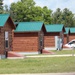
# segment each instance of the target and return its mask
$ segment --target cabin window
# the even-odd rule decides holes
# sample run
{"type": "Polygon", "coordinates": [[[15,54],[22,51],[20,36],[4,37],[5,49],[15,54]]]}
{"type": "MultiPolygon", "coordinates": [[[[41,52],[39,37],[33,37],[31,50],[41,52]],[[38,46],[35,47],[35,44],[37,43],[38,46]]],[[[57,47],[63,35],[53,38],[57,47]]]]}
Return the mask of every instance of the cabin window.
{"type": "Polygon", "coordinates": [[[10,47],[8,45],[9,38],[8,35],[8,31],[5,31],[5,48],[6,48],[10,47]]]}

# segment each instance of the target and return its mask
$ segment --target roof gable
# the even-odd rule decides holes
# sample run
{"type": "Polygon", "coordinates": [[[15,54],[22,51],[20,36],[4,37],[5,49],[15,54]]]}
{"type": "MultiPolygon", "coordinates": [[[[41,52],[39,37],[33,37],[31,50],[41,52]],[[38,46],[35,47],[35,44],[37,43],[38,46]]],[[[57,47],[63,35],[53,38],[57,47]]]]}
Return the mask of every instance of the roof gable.
{"type": "Polygon", "coordinates": [[[75,33],[75,27],[71,27],[70,29],[70,33],[75,33]]]}
{"type": "Polygon", "coordinates": [[[48,32],[61,32],[63,29],[64,25],[62,24],[47,24],[49,25],[45,25],[47,33],[48,32]]]}
{"type": "Polygon", "coordinates": [[[17,27],[15,26],[13,21],[12,20],[10,16],[8,19],[9,22],[10,20],[10,26],[14,29],[17,27]]]}
{"type": "Polygon", "coordinates": [[[43,25],[43,22],[20,22],[17,27],[16,26],[15,32],[36,32],[40,31],[43,25]]]}
{"type": "Polygon", "coordinates": [[[8,19],[10,15],[8,14],[0,14],[0,27],[4,26],[4,25],[8,19]]]}

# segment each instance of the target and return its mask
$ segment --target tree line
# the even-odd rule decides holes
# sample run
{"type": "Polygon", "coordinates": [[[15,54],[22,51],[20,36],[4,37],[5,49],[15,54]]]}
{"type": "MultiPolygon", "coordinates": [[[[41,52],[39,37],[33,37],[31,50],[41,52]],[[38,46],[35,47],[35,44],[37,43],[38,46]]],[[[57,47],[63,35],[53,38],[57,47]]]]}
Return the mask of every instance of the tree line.
{"type": "Polygon", "coordinates": [[[54,13],[51,9],[47,9],[49,8],[46,6],[43,7],[43,8],[39,6],[34,5],[37,4],[33,1],[35,0],[23,0],[19,1],[16,3],[12,3],[9,8],[7,5],[3,6],[3,0],[0,0],[0,13],[9,13],[12,18],[14,22],[18,22],[29,21],[27,22],[32,21],[42,21],[46,24],[63,24],[67,27],[71,27],[75,26],[75,17],[73,13],[72,14],[72,10],[71,12],[68,8],[66,8],[62,10],[59,8],[58,7],[54,13]]]}

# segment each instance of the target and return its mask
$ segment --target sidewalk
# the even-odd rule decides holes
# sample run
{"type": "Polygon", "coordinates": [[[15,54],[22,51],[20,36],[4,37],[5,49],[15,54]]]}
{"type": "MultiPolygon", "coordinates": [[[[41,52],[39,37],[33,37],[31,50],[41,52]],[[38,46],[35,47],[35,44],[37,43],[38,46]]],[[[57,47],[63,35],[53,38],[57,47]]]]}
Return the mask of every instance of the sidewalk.
{"type": "Polygon", "coordinates": [[[31,57],[32,58],[37,57],[35,58],[42,57],[66,57],[71,56],[75,56],[75,53],[74,55],[70,54],[64,54],[62,55],[39,55],[27,56],[25,57],[31,57]]]}
{"type": "Polygon", "coordinates": [[[1,75],[75,75],[75,73],[40,73],[38,74],[0,74],[1,75]]]}

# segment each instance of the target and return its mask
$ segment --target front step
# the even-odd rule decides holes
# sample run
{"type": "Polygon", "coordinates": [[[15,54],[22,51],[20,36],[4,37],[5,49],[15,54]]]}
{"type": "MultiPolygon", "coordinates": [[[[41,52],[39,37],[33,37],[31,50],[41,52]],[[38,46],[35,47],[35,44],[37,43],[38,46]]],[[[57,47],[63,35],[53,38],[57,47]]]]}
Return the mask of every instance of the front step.
{"type": "Polygon", "coordinates": [[[54,54],[56,53],[43,49],[42,52],[42,54],[54,54]]]}
{"type": "Polygon", "coordinates": [[[7,54],[7,58],[10,59],[24,59],[25,57],[26,56],[16,53],[18,52],[9,51],[7,54]]]}

